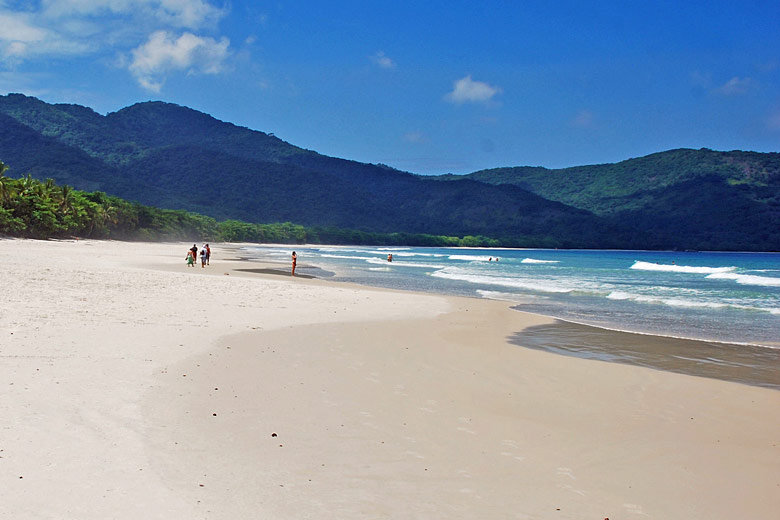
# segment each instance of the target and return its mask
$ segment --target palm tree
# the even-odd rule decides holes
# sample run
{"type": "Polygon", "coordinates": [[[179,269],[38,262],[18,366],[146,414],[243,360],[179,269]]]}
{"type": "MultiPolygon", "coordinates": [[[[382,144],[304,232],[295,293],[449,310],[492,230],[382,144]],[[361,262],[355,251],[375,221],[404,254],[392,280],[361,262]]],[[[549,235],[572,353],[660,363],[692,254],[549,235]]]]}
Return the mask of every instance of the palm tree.
{"type": "Polygon", "coordinates": [[[5,173],[8,169],[8,166],[1,161],[0,162],[0,202],[4,203],[8,203],[14,194],[15,188],[15,181],[6,176],[5,173]]]}
{"type": "Polygon", "coordinates": [[[38,183],[37,179],[32,178],[31,174],[28,173],[20,179],[21,194],[24,194],[28,193],[34,189],[38,183]]]}
{"type": "Polygon", "coordinates": [[[67,215],[73,211],[73,203],[75,199],[74,195],[74,191],[72,187],[67,185],[63,185],[58,193],[59,205],[63,213],[67,215]]]}

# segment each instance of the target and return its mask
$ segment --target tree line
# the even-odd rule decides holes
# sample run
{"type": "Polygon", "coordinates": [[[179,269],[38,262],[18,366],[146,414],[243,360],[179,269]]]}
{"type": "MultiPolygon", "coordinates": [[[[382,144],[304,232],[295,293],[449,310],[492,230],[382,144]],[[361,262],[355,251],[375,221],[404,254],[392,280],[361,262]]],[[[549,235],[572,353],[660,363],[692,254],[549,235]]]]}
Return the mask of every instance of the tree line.
{"type": "Polygon", "coordinates": [[[109,195],[100,191],[88,192],[57,184],[51,179],[41,181],[28,174],[18,179],[6,176],[8,167],[0,160],[0,234],[9,236],[41,239],[73,237],[146,241],[174,240],[191,241],[278,243],[303,244],[402,245],[441,247],[478,246],[493,247],[502,246],[501,241],[483,236],[467,236],[461,237],[405,233],[379,233],[329,227],[308,227],[288,222],[280,223],[251,223],[235,220],[218,221],[214,218],[187,211],[155,208],[109,195]]]}

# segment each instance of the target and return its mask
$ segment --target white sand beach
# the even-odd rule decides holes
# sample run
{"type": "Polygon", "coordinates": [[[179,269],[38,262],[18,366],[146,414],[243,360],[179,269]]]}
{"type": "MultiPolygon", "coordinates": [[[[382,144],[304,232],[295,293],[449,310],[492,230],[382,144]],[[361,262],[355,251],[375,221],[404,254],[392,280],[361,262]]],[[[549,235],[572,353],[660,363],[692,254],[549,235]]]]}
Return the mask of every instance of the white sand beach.
{"type": "Polygon", "coordinates": [[[626,519],[777,519],[780,511],[780,391],[623,365],[566,357],[510,345],[509,336],[548,318],[516,312],[502,302],[373,289],[325,281],[244,272],[228,246],[213,244],[211,266],[188,268],[183,259],[190,244],[65,241],[0,240],[3,297],[0,329],[0,519],[152,519],[626,519]]]}

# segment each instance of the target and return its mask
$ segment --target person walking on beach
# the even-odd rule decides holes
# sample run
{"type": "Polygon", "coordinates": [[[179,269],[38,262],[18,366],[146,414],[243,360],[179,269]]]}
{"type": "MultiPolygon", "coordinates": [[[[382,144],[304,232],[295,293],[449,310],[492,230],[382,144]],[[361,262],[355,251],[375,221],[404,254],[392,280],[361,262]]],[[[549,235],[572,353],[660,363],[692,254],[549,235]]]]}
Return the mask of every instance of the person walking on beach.
{"type": "Polygon", "coordinates": [[[206,256],[206,265],[210,265],[210,247],[208,243],[205,244],[206,256]]]}
{"type": "Polygon", "coordinates": [[[297,261],[297,255],[295,251],[293,251],[291,257],[292,255],[292,263],[291,276],[295,276],[295,272],[297,261]]]}
{"type": "Polygon", "coordinates": [[[206,262],[207,252],[205,244],[201,249],[200,254],[202,268],[205,268],[206,262]]]}
{"type": "Polygon", "coordinates": [[[188,268],[189,267],[194,267],[195,259],[193,255],[193,252],[190,248],[187,252],[186,260],[188,268]]]}
{"type": "Polygon", "coordinates": [[[198,255],[198,249],[196,244],[192,244],[194,245],[190,248],[190,252],[192,253],[194,262],[195,261],[197,261],[198,255]]]}

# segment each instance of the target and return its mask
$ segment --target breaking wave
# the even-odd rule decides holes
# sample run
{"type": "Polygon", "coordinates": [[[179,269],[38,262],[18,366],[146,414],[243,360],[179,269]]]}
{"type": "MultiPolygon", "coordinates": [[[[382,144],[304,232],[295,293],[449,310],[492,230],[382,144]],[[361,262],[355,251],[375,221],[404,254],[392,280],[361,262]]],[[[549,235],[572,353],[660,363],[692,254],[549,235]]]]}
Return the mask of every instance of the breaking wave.
{"type": "Polygon", "coordinates": [[[560,261],[548,260],[543,260],[530,258],[526,258],[521,261],[521,263],[526,264],[551,264],[560,263],[560,261]]]}
{"type": "Polygon", "coordinates": [[[689,266],[673,264],[660,264],[640,261],[636,261],[629,269],[652,271],[670,272],[694,274],[705,274],[726,273],[735,271],[737,267],[717,267],[695,266],[689,266]]]}
{"type": "Polygon", "coordinates": [[[721,279],[732,280],[741,285],[751,285],[771,287],[780,287],[780,278],[753,275],[741,274],[730,272],[725,272],[721,273],[714,273],[707,276],[708,279],[721,279]]]}

